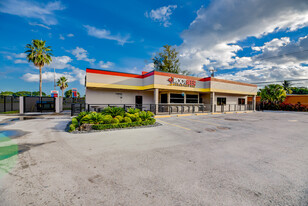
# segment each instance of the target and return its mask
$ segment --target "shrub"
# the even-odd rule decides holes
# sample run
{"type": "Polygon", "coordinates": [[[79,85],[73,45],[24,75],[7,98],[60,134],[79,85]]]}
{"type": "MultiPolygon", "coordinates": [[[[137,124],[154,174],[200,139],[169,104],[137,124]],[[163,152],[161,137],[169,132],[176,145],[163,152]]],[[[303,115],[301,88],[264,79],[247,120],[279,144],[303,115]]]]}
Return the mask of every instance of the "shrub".
{"type": "Polygon", "coordinates": [[[140,111],[140,109],[136,108],[129,108],[127,112],[127,113],[132,114],[139,113],[140,111]]]}
{"type": "Polygon", "coordinates": [[[94,112],[92,112],[82,118],[80,121],[81,124],[96,124],[103,123],[104,118],[103,118],[104,116],[102,114],[94,112]]]}
{"type": "Polygon", "coordinates": [[[70,124],[69,128],[69,132],[71,132],[75,131],[76,128],[75,128],[74,124],[70,124]]]}
{"type": "Polygon", "coordinates": [[[102,114],[107,115],[111,115],[113,117],[120,116],[124,116],[125,112],[124,108],[116,107],[107,107],[102,110],[102,114]]]}
{"type": "Polygon", "coordinates": [[[130,118],[132,121],[133,122],[134,122],[138,119],[136,118],[139,118],[139,113],[131,114],[130,113],[126,113],[126,116],[130,118]]]}
{"type": "Polygon", "coordinates": [[[136,120],[136,122],[140,122],[138,123],[142,122],[142,120],[139,116],[136,120]]]}
{"type": "Polygon", "coordinates": [[[111,122],[111,124],[119,124],[119,120],[117,118],[113,118],[111,122]]]}
{"type": "Polygon", "coordinates": [[[82,118],[92,112],[80,112],[76,118],[78,121],[79,122],[82,118]]]}
{"type": "Polygon", "coordinates": [[[144,121],[151,118],[153,116],[155,115],[151,112],[149,110],[148,112],[142,111],[141,111],[139,114],[140,118],[144,121]]]}
{"type": "MultiPolygon", "coordinates": [[[[117,128],[122,128],[133,127],[146,125],[150,125],[154,124],[156,120],[153,118],[151,118],[147,120],[142,122],[133,122],[127,123],[111,124],[102,124],[94,125],[93,124],[92,129],[97,130],[103,130],[117,128]]],[[[127,118],[126,116],[124,119],[127,118]]]]}
{"type": "Polygon", "coordinates": [[[123,117],[118,115],[119,116],[114,117],[116,118],[120,121],[118,122],[122,122],[124,118],[123,117]]]}
{"type": "Polygon", "coordinates": [[[72,117],[72,125],[75,127],[79,127],[79,122],[77,118],[78,117],[74,117],[73,119],[72,117]]]}
{"type": "Polygon", "coordinates": [[[106,124],[111,124],[111,123],[113,120],[112,116],[110,115],[104,115],[103,118],[103,123],[106,124]]]}
{"type": "Polygon", "coordinates": [[[132,120],[128,117],[124,117],[124,122],[127,123],[132,123],[132,120]]]}

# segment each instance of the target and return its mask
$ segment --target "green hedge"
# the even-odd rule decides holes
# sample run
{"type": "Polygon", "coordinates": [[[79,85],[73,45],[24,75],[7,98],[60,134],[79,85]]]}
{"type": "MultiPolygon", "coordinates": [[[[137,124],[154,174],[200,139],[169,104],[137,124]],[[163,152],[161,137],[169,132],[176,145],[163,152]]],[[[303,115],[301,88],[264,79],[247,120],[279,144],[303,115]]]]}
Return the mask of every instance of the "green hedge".
{"type": "Polygon", "coordinates": [[[133,127],[142,126],[151,125],[155,124],[156,120],[153,118],[140,122],[133,122],[127,123],[111,124],[102,124],[94,125],[93,124],[92,129],[97,130],[102,130],[118,128],[122,128],[133,127]]]}

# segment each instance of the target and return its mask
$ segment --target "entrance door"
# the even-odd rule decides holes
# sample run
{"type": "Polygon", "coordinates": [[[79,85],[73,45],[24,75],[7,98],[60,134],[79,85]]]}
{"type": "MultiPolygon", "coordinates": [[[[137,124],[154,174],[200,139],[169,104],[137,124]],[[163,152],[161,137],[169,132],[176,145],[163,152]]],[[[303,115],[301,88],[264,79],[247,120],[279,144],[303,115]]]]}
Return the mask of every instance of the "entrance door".
{"type": "Polygon", "coordinates": [[[135,99],[136,108],[140,109],[141,111],[142,109],[143,100],[142,96],[136,96],[135,99]]]}

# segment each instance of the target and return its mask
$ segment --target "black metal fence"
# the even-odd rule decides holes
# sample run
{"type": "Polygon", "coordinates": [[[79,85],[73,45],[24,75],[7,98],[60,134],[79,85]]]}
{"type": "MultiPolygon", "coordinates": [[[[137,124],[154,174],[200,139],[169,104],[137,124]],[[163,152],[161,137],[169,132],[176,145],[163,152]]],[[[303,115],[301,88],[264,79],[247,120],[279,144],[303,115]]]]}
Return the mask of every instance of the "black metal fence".
{"type": "Polygon", "coordinates": [[[143,111],[150,111],[154,113],[155,114],[174,114],[193,113],[216,112],[221,112],[242,111],[253,110],[253,104],[238,105],[236,104],[221,105],[199,104],[141,104],[143,105],[135,104],[88,104],[87,107],[87,111],[94,111],[99,112],[103,110],[104,108],[109,107],[121,107],[125,109],[126,111],[130,108],[137,108],[143,111]]]}
{"type": "Polygon", "coordinates": [[[14,111],[18,112],[19,110],[19,97],[17,96],[4,96],[0,95],[0,113],[14,111]]]}
{"type": "Polygon", "coordinates": [[[70,97],[68,98],[63,98],[63,110],[71,110],[72,108],[72,104],[83,104],[83,108],[85,104],[85,98],[74,98],[70,97]]]}
{"type": "Polygon", "coordinates": [[[86,110],[85,108],[85,104],[83,103],[72,103],[71,106],[71,116],[77,115],[81,112],[86,110]]]}

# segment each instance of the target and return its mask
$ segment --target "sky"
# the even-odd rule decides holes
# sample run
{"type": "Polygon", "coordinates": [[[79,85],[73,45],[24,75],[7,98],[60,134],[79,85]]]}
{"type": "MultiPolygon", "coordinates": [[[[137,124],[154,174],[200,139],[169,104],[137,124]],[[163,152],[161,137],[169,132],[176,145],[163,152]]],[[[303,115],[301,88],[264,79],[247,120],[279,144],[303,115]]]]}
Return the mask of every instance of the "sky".
{"type": "MultiPolygon", "coordinates": [[[[220,78],[252,83],[296,79],[308,79],[308,0],[302,0],[211,0],[195,0],[191,1],[177,0],[163,0],[147,1],[125,0],[105,1],[93,0],[83,1],[79,0],[55,1],[6,0],[0,2],[0,91],[38,91],[38,78],[39,70],[26,60],[24,47],[34,39],[40,39],[46,41],[46,45],[51,46],[53,55],[53,63],[43,68],[43,91],[49,94],[53,88],[54,77],[66,76],[69,81],[69,89],[77,88],[80,93],[84,95],[85,72],[86,68],[92,68],[135,73],[153,70],[152,57],[160,51],[163,45],[168,44],[173,46],[177,49],[182,69],[191,71],[195,76],[206,77],[210,75],[209,70],[215,70],[215,77],[220,78]]],[[[294,86],[308,86],[308,81],[293,82],[294,86]]]]}

